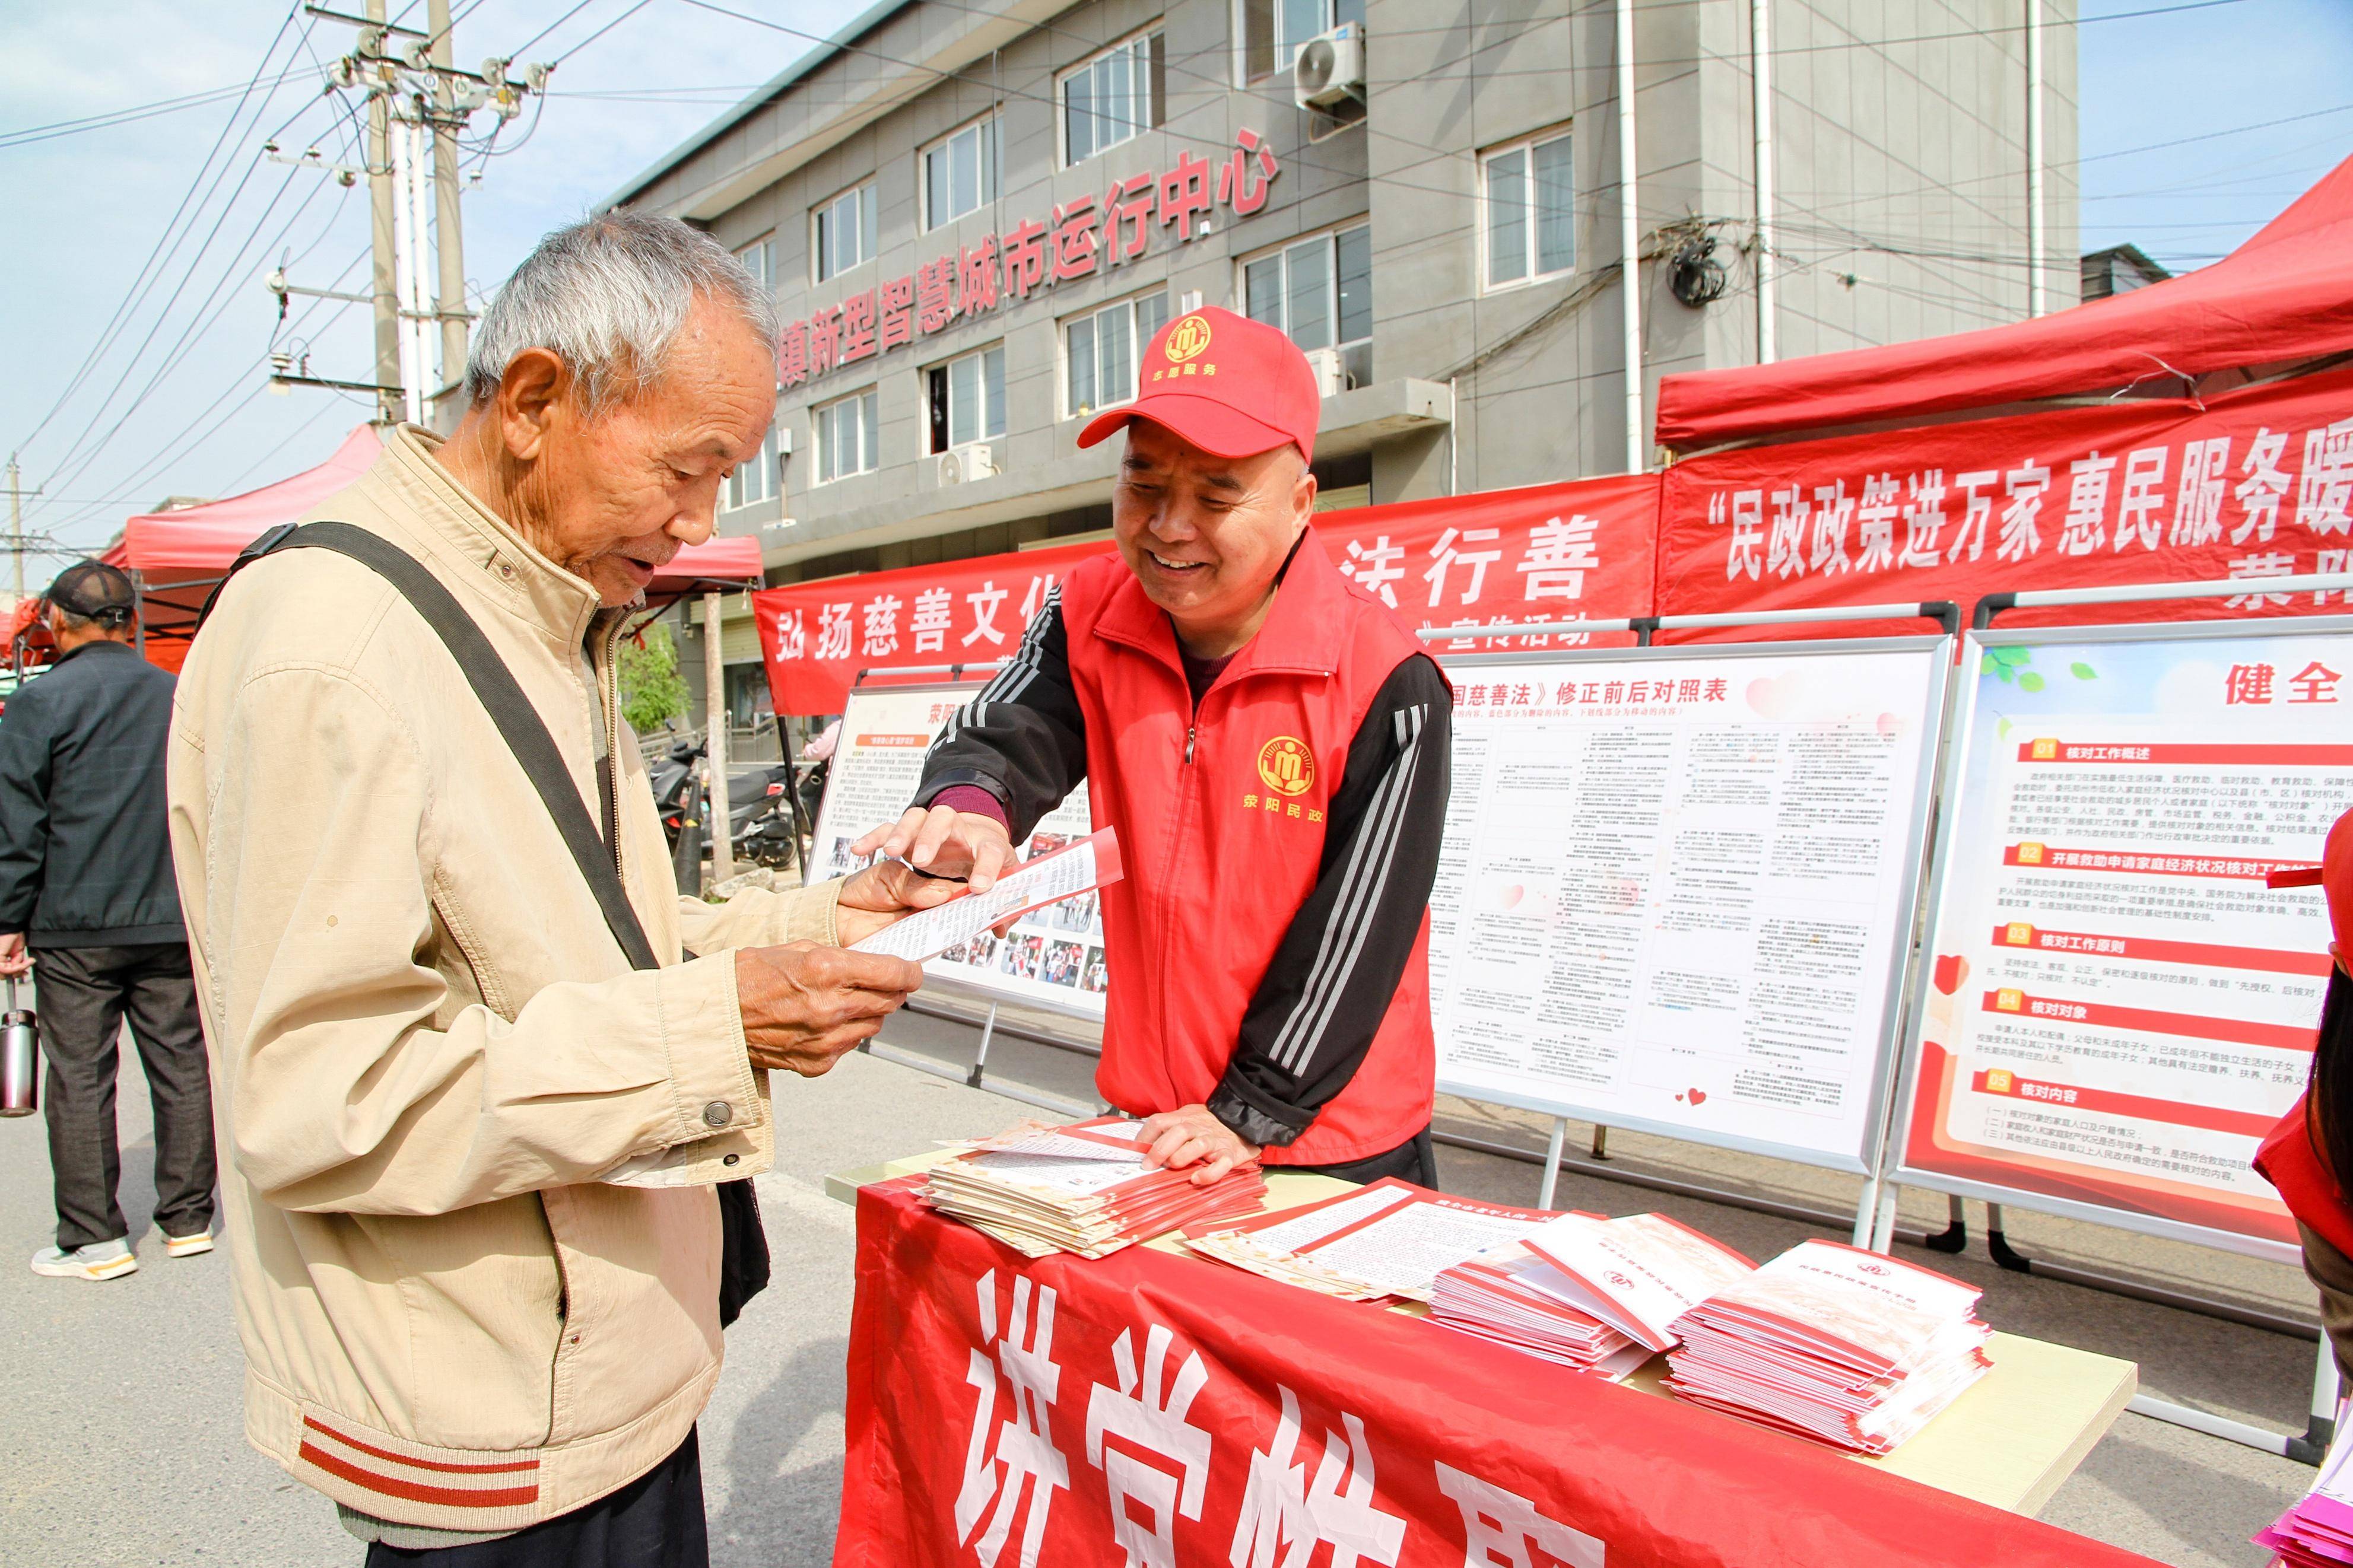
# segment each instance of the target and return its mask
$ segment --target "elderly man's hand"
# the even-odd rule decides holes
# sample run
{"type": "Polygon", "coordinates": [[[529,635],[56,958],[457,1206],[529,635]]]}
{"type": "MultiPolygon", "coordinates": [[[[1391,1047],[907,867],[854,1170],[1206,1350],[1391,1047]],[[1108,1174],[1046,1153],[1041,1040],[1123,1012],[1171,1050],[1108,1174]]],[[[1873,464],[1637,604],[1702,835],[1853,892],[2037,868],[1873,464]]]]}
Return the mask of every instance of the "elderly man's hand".
{"type": "Polygon", "coordinates": [[[878,1033],[881,1022],[923,984],[921,967],[898,958],[797,942],[779,946],[738,950],[735,958],[739,1009],[752,1062],[755,1067],[786,1069],[808,1077],[822,1076],[842,1054],[878,1033]]]}
{"type": "Polygon", "coordinates": [[[910,808],[896,824],[875,828],[853,845],[853,853],[902,858],[920,869],[940,877],[965,879],[973,893],[987,892],[1000,874],[1014,864],[1013,849],[1005,825],[986,814],[958,811],[947,806],[910,808]]]}
{"type": "Polygon", "coordinates": [[[844,947],[855,944],[915,910],[930,908],[965,894],[967,885],[962,880],[926,876],[902,860],[885,858],[848,877],[839,889],[836,930],[844,947]]]}
{"type": "Polygon", "coordinates": [[[1195,1167],[1190,1179],[1195,1185],[1205,1185],[1216,1181],[1238,1165],[1258,1158],[1261,1150],[1236,1134],[1200,1103],[1145,1118],[1140,1141],[1148,1147],[1143,1163],[1145,1169],[1195,1167]]]}
{"type": "Polygon", "coordinates": [[[15,976],[28,973],[32,969],[26,934],[19,932],[0,935],[0,975],[15,976]]]}

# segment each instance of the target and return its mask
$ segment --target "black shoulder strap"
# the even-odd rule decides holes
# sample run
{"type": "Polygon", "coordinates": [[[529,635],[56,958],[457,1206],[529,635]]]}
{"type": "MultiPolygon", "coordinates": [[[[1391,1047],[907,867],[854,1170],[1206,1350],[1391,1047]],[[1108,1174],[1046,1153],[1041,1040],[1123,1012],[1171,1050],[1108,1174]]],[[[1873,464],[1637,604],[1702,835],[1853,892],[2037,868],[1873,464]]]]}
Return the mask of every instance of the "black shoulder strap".
{"type": "Polygon", "coordinates": [[[443,641],[538,793],[593,893],[617,942],[636,969],[659,967],[607,850],[546,727],[485,635],[444,585],[415,557],[380,536],[346,522],[324,521],[301,526],[284,525],[260,536],[230,567],[229,575],[263,556],[282,549],[311,547],[332,550],[371,568],[395,586],[443,641]]]}

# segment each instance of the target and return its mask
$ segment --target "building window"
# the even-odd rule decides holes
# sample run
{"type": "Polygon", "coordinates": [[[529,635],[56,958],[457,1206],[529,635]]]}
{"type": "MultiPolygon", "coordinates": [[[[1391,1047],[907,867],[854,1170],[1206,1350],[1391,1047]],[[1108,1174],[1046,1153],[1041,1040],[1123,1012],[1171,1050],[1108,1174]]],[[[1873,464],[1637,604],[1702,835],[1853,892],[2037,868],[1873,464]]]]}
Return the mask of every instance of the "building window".
{"type": "Polygon", "coordinates": [[[737,249],[733,253],[765,292],[773,294],[775,289],[774,259],[774,236],[772,232],[737,249]]]}
{"type": "Polygon", "coordinates": [[[755,456],[735,468],[727,479],[723,500],[723,510],[733,510],[770,500],[775,496],[777,472],[774,426],[764,436],[755,456]]]}
{"type": "Polygon", "coordinates": [[[1066,165],[1075,164],[1164,123],[1166,65],[1163,35],[1155,31],[1127,39],[1082,64],[1060,79],[1066,165]]]}
{"type": "Polygon", "coordinates": [[[1001,342],[929,369],[927,382],[931,451],[938,453],[1006,435],[1004,349],[1001,342]]]}
{"type": "Polygon", "coordinates": [[[1370,226],[1360,225],[1300,240],[1242,263],[1246,313],[1252,319],[1282,328],[1302,349],[1341,347],[1369,340],[1372,333],[1370,226]]]}
{"type": "Polygon", "coordinates": [[[811,417],[817,450],[817,483],[822,484],[878,468],[879,397],[877,390],[871,387],[815,409],[811,417]]]}
{"type": "Polygon", "coordinates": [[[876,252],[878,215],[876,185],[871,182],[841,194],[813,211],[813,251],[816,260],[816,280],[821,283],[871,258],[876,252]]]}
{"type": "Polygon", "coordinates": [[[1244,79],[1254,82],[1290,69],[1299,47],[1313,37],[1352,21],[1361,28],[1365,21],[1365,0],[1240,0],[1240,25],[1237,32],[1242,42],[1244,79]]]}
{"type": "Polygon", "coordinates": [[[1493,151],[1482,157],[1484,211],[1485,285],[1492,289],[1566,272],[1574,266],[1574,237],[1572,138],[1565,132],[1493,151]]]}
{"type": "Polygon", "coordinates": [[[1166,323],[1169,313],[1166,295],[1163,292],[1121,302],[1067,321],[1064,326],[1066,415],[1075,416],[1131,400],[1136,395],[1136,368],[1153,338],[1166,323]]]}
{"type": "Polygon", "coordinates": [[[922,159],[925,229],[934,228],[994,203],[997,195],[998,164],[997,120],[993,113],[961,129],[923,151],[922,159]]]}

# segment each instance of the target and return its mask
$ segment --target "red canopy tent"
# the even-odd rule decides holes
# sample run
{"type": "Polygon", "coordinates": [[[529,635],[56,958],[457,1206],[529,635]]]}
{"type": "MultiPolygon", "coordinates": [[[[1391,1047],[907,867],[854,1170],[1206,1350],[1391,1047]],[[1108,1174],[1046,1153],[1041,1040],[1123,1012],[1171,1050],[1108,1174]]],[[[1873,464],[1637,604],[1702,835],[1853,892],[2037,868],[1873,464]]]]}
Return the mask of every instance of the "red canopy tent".
{"type": "Polygon", "coordinates": [[[2221,372],[2286,369],[2353,351],[2353,159],[2348,159],[2257,234],[2221,261],[2187,275],[2043,317],[1975,331],[1768,364],[1667,376],[1661,383],[1655,427],[1658,444],[1686,453],[1736,443],[1882,424],[1919,425],[1963,410],[1986,413],[2045,400],[2135,388],[2179,395],[2190,380],[2221,372]]]}
{"type": "MultiPolygon", "coordinates": [[[[355,426],[331,458],[319,466],[251,492],[178,510],[133,517],[101,558],[131,574],[142,595],[143,647],[148,658],[176,670],[193,636],[197,613],[237,555],[269,528],[294,521],[357,479],[381,453],[381,442],[374,426],[355,426]]],[[[758,587],[763,573],[758,540],[733,535],[683,548],[650,584],[649,596],[670,597],[704,587],[758,587]]]]}

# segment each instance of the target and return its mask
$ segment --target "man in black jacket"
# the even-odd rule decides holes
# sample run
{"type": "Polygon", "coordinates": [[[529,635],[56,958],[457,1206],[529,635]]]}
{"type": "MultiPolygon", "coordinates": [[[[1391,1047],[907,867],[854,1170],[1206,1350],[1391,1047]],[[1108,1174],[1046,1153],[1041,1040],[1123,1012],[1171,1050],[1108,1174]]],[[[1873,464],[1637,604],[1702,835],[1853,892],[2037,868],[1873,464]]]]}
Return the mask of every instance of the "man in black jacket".
{"type": "Polygon", "coordinates": [[[164,772],[174,680],[130,647],[137,601],[132,583],[117,569],[87,561],[62,572],[44,598],[45,621],[58,647],[56,665],[9,698],[0,726],[0,974],[37,973],[41,1045],[47,1058],[45,1108],[58,1222],[56,1245],[33,1256],[34,1273],[96,1281],[136,1269],[117,1194],[121,1167],[114,1120],[119,1036],[127,1016],[151,1089],[155,1133],[156,1224],[173,1258],[210,1251],[215,1158],[207,1067],[166,830],[164,772]]]}

